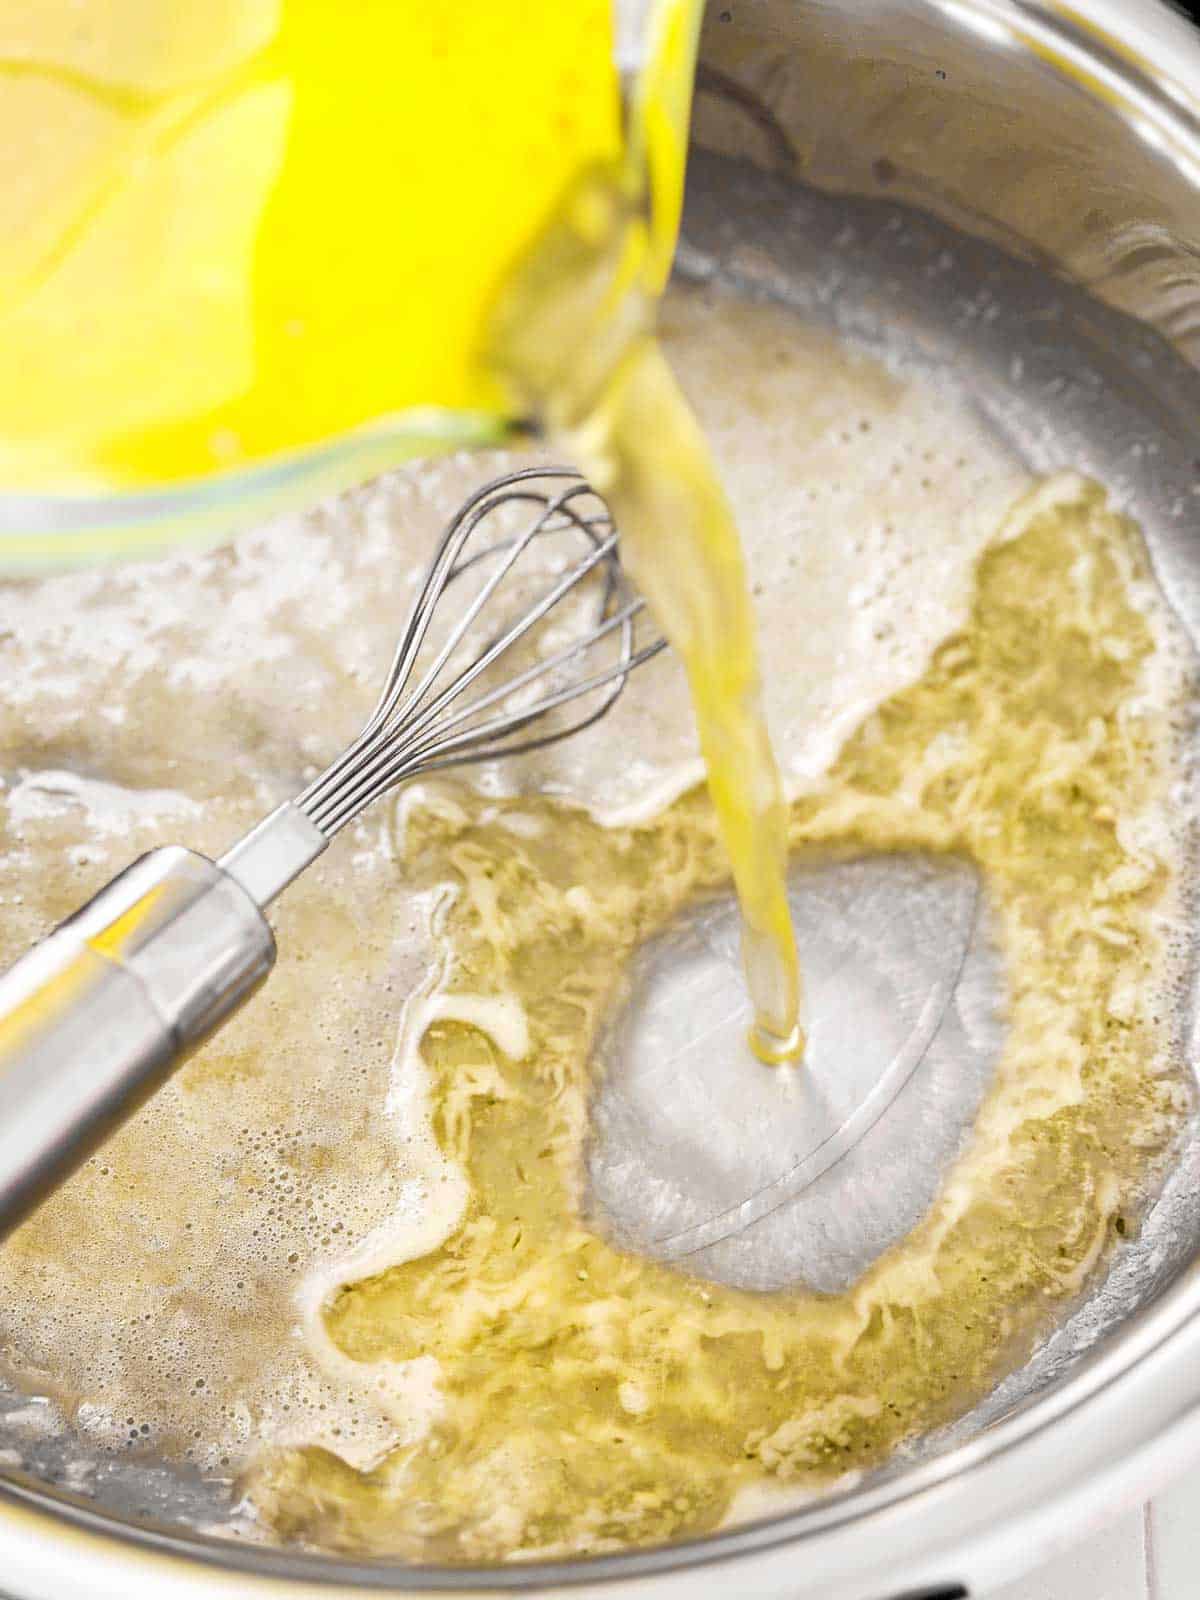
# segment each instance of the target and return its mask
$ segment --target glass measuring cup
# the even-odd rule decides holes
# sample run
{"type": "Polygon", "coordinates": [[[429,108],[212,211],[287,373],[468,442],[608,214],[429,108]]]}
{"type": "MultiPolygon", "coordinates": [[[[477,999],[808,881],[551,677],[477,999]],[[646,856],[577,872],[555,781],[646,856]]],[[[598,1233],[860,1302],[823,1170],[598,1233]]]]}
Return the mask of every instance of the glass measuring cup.
{"type": "Polygon", "coordinates": [[[0,0],[1,116],[9,158],[0,165],[0,370],[12,375],[0,404],[0,563],[10,568],[109,557],[218,537],[420,454],[503,441],[518,427],[514,403],[485,357],[489,310],[507,275],[584,172],[620,164],[639,190],[632,261],[652,293],[666,278],[678,219],[698,7],[678,0],[613,8],[611,0],[533,0],[518,13],[487,0],[455,0],[422,9],[366,1],[347,10],[320,0],[231,0],[201,8],[164,7],[149,0],[105,0],[82,11],[64,0],[31,7],[0,0]]]}

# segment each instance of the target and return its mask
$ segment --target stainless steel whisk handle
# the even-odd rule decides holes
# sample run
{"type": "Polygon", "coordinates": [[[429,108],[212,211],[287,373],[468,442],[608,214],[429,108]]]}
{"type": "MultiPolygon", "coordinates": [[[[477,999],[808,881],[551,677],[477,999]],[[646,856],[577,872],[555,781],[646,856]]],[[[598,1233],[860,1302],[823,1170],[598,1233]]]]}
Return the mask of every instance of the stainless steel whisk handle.
{"type": "Polygon", "coordinates": [[[274,936],[255,898],[229,870],[186,848],[166,847],[139,858],[0,978],[0,1237],[10,1231],[253,993],[272,969],[276,952],[274,936]]]}
{"type": "Polygon", "coordinates": [[[0,1239],[13,1229],[255,991],[274,966],[277,946],[263,909],[327,847],[327,837],[290,801],[238,842],[218,863],[184,847],[164,847],[139,858],[0,978],[0,1239]]]}

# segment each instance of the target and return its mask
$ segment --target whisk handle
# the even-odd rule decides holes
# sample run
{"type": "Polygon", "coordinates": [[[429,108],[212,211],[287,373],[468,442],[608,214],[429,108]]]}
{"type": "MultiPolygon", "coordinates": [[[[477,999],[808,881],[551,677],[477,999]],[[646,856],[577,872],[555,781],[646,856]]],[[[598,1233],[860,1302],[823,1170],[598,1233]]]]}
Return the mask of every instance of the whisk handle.
{"type": "Polygon", "coordinates": [[[236,878],[205,857],[184,848],[170,846],[141,857],[0,978],[0,1238],[14,1227],[256,989],[275,963],[275,937],[253,897],[236,878]]]}

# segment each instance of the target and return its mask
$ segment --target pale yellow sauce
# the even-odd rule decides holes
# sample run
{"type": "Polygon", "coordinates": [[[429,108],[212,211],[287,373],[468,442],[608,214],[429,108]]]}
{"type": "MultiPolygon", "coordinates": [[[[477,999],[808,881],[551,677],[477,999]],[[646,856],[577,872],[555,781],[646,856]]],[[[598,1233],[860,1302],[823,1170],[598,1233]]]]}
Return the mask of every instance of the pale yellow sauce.
{"type": "MultiPolygon", "coordinates": [[[[958,1412],[1019,1358],[1135,1226],[1188,1098],[1172,1047],[1173,930],[1181,927],[1182,842],[1171,831],[1175,712],[1187,706],[1191,669],[1153,595],[1139,535],[1091,488],[1064,482],[1024,507],[980,559],[965,624],[941,645],[918,682],[892,691],[788,808],[791,847],[804,853],[954,852],[977,864],[995,908],[1008,1000],[1005,1040],[973,1132],[924,1221],[845,1292],[749,1294],[620,1252],[580,1212],[593,1039],[638,945],[728,871],[710,802],[697,790],[637,825],[603,828],[584,810],[523,794],[501,801],[445,784],[364,823],[280,909],[281,964],[269,990],[0,1253],[6,1359],[27,1384],[57,1392],[91,1438],[241,1467],[265,1529],[319,1543],[450,1561],[614,1548],[714,1527],[749,1489],[817,1489],[958,1412]]],[[[461,492],[462,463],[206,560],[2,593],[13,673],[3,737],[10,771],[35,770],[6,791],[2,883],[10,941],[64,912],[135,849],[176,836],[215,851],[353,727],[398,601],[392,540],[436,525],[461,492]],[[291,549],[368,631],[365,640],[312,613],[309,588],[276,560],[291,549]],[[105,728],[87,698],[100,624],[122,659],[97,692],[118,718],[105,728]],[[293,708],[317,700],[331,725],[313,731],[293,708]]],[[[578,797],[604,799],[604,744],[578,797]]]]}

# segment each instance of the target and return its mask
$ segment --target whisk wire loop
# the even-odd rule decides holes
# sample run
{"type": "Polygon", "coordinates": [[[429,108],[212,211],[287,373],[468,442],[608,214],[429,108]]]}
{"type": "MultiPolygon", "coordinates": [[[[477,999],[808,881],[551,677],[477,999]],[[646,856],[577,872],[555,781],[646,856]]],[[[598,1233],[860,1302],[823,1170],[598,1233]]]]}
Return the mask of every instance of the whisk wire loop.
{"type": "Polygon", "coordinates": [[[395,652],[380,698],[357,739],[297,798],[295,805],[329,839],[390,787],[425,772],[540,748],[581,731],[606,715],[621,694],[630,672],[665,648],[665,640],[645,627],[649,617],[620,565],[618,534],[605,503],[578,473],[568,468],[528,468],[486,484],[462,506],[443,536],[395,652]],[[439,641],[434,642],[435,625],[454,584],[493,561],[495,565],[439,641]],[[484,677],[523,643],[542,648],[497,684],[484,677]],[[561,644],[549,630],[559,624],[571,596],[589,601],[583,622],[573,614],[574,632],[561,644]],[[577,716],[556,719],[555,713],[584,700],[577,716]],[[529,514],[516,533],[505,526],[522,510],[529,514]],[[551,544],[546,561],[534,562],[530,553],[551,544]],[[529,582],[539,591],[531,601],[525,598],[529,582]],[[496,627],[484,626],[494,611],[496,627]]]}

